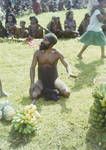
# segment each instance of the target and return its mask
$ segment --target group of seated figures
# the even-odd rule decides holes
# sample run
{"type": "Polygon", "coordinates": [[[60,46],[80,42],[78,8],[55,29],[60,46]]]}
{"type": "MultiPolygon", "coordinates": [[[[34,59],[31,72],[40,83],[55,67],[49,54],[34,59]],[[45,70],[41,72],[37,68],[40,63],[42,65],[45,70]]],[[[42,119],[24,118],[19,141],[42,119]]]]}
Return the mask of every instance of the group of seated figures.
{"type": "MultiPolygon", "coordinates": [[[[77,27],[75,18],[74,20],[74,15],[72,10],[70,10],[66,13],[66,17],[64,23],[64,29],[62,28],[62,24],[60,20],[60,17],[56,16],[53,16],[50,22],[48,23],[47,28],[45,28],[40,25],[38,20],[37,17],[33,16],[32,16],[29,18],[30,22],[29,26],[26,27],[26,22],[24,21],[20,21],[20,27],[17,27],[17,21],[14,15],[11,12],[10,14],[6,16],[5,27],[3,25],[1,21],[0,22],[0,37],[9,37],[22,38],[26,38],[30,36],[30,37],[35,38],[43,38],[43,35],[46,33],[51,32],[55,34],[58,38],[75,38],[81,35],[85,32],[86,32],[87,27],[89,23],[90,17],[88,13],[85,14],[84,18],[80,24],[78,28],[77,27]]],[[[106,32],[106,25],[103,26],[103,31],[106,32]]]]}

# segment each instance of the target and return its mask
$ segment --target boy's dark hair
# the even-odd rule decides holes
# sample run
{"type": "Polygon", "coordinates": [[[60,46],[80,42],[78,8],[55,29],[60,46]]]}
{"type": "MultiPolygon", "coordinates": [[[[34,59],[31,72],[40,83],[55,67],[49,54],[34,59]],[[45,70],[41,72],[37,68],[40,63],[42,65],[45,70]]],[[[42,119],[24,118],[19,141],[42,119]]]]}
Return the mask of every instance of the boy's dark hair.
{"type": "Polygon", "coordinates": [[[31,20],[29,21],[34,20],[35,20],[36,23],[38,23],[38,19],[34,16],[31,16],[29,19],[31,20]]]}
{"type": "Polygon", "coordinates": [[[85,19],[90,17],[89,13],[86,13],[84,19],[85,17],[85,19]]]}
{"type": "Polygon", "coordinates": [[[6,23],[8,23],[8,16],[12,16],[12,20],[15,25],[17,22],[16,18],[14,14],[10,13],[10,15],[9,13],[6,19],[6,23]]]}
{"type": "Polygon", "coordinates": [[[72,12],[74,11],[70,10],[66,13],[66,16],[67,20],[71,13],[72,14],[74,13],[72,12]]]}
{"type": "Polygon", "coordinates": [[[45,35],[44,38],[47,38],[50,43],[54,45],[57,43],[57,36],[56,35],[52,33],[49,33],[45,35]]]}

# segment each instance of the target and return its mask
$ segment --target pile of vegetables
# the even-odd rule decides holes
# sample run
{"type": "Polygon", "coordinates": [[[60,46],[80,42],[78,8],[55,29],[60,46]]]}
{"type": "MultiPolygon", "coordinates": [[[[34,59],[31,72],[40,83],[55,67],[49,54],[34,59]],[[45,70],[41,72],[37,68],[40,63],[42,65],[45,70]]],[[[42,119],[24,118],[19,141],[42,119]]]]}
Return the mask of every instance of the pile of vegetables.
{"type": "Polygon", "coordinates": [[[33,133],[37,130],[37,124],[40,117],[40,114],[39,114],[35,105],[31,104],[32,105],[25,106],[25,108],[19,112],[17,112],[17,113],[14,117],[12,123],[12,129],[20,134],[27,135],[29,135],[33,133]]]}

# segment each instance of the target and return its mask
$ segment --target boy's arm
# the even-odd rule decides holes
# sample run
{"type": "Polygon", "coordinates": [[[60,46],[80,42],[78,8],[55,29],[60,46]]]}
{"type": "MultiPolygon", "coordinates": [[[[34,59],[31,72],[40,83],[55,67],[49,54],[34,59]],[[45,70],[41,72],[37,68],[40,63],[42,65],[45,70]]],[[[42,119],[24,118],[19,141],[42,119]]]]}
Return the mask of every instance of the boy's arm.
{"type": "Polygon", "coordinates": [[[38,51],[36,51],[33,56],[32,63],[30,69],[30,78],[31,84],[30,82],[30,87],[34,84],[35,74],[35,68],[37,64],[37,55],[38,51]]]}
{"type": "Polygon", "coordinates": [[[77,76],[73,74],[70,66],[63,56],[61,54],[60,56],[60,60],[64,67],[65,67],[69,77],[71,77],[76,78],[77,76]]]}

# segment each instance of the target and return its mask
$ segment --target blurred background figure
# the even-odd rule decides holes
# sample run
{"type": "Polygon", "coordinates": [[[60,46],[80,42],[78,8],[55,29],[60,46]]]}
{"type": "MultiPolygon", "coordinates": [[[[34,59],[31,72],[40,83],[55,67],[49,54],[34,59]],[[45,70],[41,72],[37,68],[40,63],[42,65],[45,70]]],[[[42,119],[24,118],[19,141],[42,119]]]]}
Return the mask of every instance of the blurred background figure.
{"type": "Polygon", "coordinates": [[[99,0],[89,0],[88,3],[88,9],[90,13],[93,7],[94,6],[99,4],[98,1],[99,0]]]}
{"type": "Polygon", "coordinates": [[[29,18],[30,20],[30,24],[28,28],[29,34],[30,37],[35,38],[42,38],[43,36],[43,29],[39,24],[38,19],[34,16],[33,16],[29,18]]]}
{"type": "Polygon", "coordinates": [[[41,4],[40,0],[32,0],[32,7],[35,14],[37,15],[41,13],[41,4]]]}
{"type": "Polygon", "coordinates": [[[60,20],[60,18],[55,16],[53,16],[52,19],[47,26],[47,27],[49,30],[50,31],[55,34],[58,38],[62,37],[62,26],[60,20]]]}
{"type": "Polygon", "coordinates": [[[73,7],[73,3],[72,0],[67,0],[66,3],[66,9],[69,10],[73,7]]]}
{"type": "Polygon", "coordinates": [[[9,13],[7,17],[6,15],[6,18],[5,27],[10,37],[14,36],[16,31],[16,26],[17,22],[16,18],[14,14],[10,13],[10,15],[9,13]]]}
{"type": "Polygon", "coordinates": [[[86,30],[89,24],[90,18],[90,16],[87,12],[84,17],[84,18],[80,24],[78,28],[78,33],[79,31],[80,37],[85,31],[86,33],[86,30]]]}
{"type": "Polygon", "coordinates": [[[64,0],[59,0],[58,5],[58,10],[60,11],[65,10],[65,5],[64,0]]]}
{"type": "Polygon", "coordinates": [[[65,29],[64,33],[64,37],[69,38],[74,38],[78,36],[78,32],[76,32],[76,20],[75,22],[73,11],[72,12],[71,10],[66,13],[66,18],[64,22],[64,29],[65,29]]]}
{"type": "Polygon", "coordinates": [[[42,12],[49,12],[49,9],[48,0],[41,0],[41,2],[42,12]]]}

